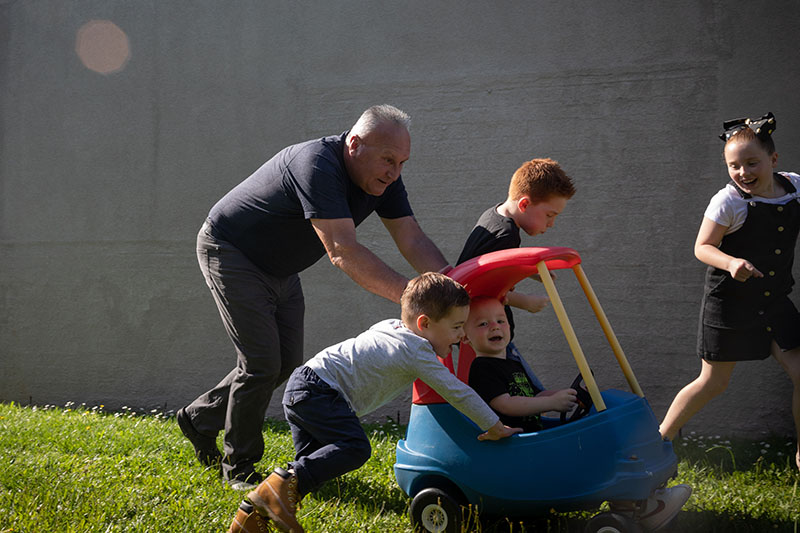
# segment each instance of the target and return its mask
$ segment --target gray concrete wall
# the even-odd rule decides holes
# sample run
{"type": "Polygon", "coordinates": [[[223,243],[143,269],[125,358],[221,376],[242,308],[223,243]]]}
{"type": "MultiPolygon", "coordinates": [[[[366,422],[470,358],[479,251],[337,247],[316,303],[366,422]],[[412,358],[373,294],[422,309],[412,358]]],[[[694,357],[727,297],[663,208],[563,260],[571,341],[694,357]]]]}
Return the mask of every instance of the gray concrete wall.
{"type": "MultiPolygon", "coordinates": [[[[659,419],[675,393],[700,370],[694,347],[703,268],[691,251],[706,202],[726,181],[718,135],[722,119],[775,112],[781,169],[800,170],[799,57],[795,35],[800,7],[794,0],[770,2],[464,2],[288,2],[89,1],[75,2],[3,0],[0,13],[0,400],[42,404],[79,403],[176,409],[213,385],[235,360],[195,261],[194,235],[212,204],[282,146],[346,129],[366,106],[388,101],[413,115],[413,152],[404,174],[418,220],[452,261],[481,210],[503,198],[510,174],[527,158],[546,156],[560,160],[579,190],[551,232],[523,244],[571,246],[582,254],[586,271],[659,419]],[[86,68],[76,52],[77,32],[90,20],[110,20],[125,34],[131,54],[118,70],[102,74],[86,68]]],[[[729,392],[709,406],[686,429],[718,434],[774,432],[792,434],[789,381],[773,361],[740,364],[729,392]]],[[[399,312],[393,304],[367,294],[324,260],[302,274],[307,300],[306,356],[399,312]]],[[[536,316],[520,317],[519,344],[550,386],[566,386],[577,371],[551,309],[536,316]]],[[[625,383],[570,274],[557,282],[602,388],[625,383]]],[[[403,274],[412,275],[378,221],[370,220],[359,229],[360,239],[403,274]]],[[[376,415],[407,416],[407,397],[376,415]]],[[[275,400],[269,414],[281,416],[275,400]]]]}

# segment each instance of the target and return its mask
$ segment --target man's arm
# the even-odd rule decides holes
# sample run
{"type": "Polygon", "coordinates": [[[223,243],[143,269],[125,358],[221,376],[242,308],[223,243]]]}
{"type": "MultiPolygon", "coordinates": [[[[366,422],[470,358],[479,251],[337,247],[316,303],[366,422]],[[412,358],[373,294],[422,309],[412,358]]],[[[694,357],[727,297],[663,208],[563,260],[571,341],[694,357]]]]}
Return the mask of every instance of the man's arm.
{"type": "Polygon", "coordinates": [[[439,271],[448,264],[442,253],[423,231],[413,216],[407,216],[394,219],[381,218],[382,222],[389,232],[396,244],[398,249],[410,265],[419,273],[439,271]]]}
{"type": "Polygon", "coordinates": [[[395,302],[399,303],[403,290],[409,280],[393,270],[367,248],[357,242],[354,223],[349,217],[341,219],[310,219],[312,225],[325,248],[331,263],[343,271],[364,289],[395,302]]]}

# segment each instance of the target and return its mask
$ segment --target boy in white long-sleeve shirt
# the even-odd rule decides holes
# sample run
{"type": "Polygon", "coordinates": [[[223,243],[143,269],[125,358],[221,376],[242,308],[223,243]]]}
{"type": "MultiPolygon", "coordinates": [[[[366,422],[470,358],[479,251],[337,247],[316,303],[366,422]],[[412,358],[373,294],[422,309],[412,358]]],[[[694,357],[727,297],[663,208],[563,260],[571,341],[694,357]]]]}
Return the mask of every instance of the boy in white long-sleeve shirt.
{"type": "Polygon", "coordinates": [[[521,431],[503,425],[498,416],[473,390],[454,376],[435,356],[446,357],[452,346],[463,339],[463,327],[469,313],[469,295],[461,285],[441,273],[425,273],[409,281],[401,300],[401,320],[393,319],[382,321],[356,337],[325,349],[294,371],[287,383],[283,399],[284,411],[291,428],[296,455],[288,470],[278,468],[247,496],[260,516],[271,519],[281,531],[303,532],[295,517],[296,507],[301,498],[327,481],[361,467],[371,455],[371,446],[358,419],[388,402],[420,378],[450,403],[474,421],[484,432],[476,436],[480,440],[497,440],[521,431]]]}

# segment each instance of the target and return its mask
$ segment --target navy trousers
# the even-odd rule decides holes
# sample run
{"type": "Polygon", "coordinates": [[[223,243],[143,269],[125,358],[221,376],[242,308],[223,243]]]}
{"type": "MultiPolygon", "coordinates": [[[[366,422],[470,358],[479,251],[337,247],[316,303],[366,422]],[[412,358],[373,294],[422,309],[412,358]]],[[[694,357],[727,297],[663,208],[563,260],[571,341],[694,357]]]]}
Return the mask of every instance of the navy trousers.
{"type": "Polygon", "coordinates": [[[283,399],[284,412],[291,429],[295,450],[295,461],[290,464],[298,478],[298,491],[302,496],[316,489],[323,483],[360,467],[368,460],[371,454],[371,445],[355,413],[342,395],[323,380],[310,368],[303,366],[294,371],[287,383],[283,399]]]}

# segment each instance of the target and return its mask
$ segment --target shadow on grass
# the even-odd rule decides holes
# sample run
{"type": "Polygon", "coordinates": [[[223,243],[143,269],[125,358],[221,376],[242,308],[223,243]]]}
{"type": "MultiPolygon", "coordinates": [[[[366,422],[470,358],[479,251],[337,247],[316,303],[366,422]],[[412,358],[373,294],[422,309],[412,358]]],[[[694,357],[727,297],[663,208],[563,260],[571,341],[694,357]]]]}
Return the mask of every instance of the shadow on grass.
{"type": "MultiPolygon", "coordinates": [[[[707,533],[762,533],[766,532],[791,533],[796,531],[794,522],[777,522],[767,519],[733,516],[711,511],[688,511],[684,510],[667,526],[659,531],[666,533],[700,532],[707,533]]],[[[400,491],[378,487],[365,483],[357,477],[347,477],[328,483],[315,494],[315,498],[326,501],[335,500],[351,501],[366,508],[382,508],[386,511],[403,515],[407,515],[410,500],[400,491]]],[[[518,533],[541,532],[581,533],[590,517],[599,511],[590,512],[579,514],[553,514],[548,516],[527,518],[523,520],[498,517],[481,517],[480,527],[473,527],[466,531],[478,531],[482,533],[518,533]]]]}
{"type": "Polygon", "coordinates": [[[797,531],[796,527],[800,525],[793,522],[777,522],[769,520],[746,517],[734,517],[721,513],[710,511],[687,511],[683,510],[669,526],[661,531],[665,533],[675,533],[691,531],[710,533],[756,533],[773,532],[780,533],[797,531]]]}
{"type": "Polygon", "coordinates": [[[352,502],[364,508],[375,508],[402,515],[407,513],[409,501],[399,488],[393,488],[367,482],[363,479],[353,475],[349,475],[327,482],[313,494],[314,498],[322,501],[337,500],[352,502]]]}
{"type": "MultiPolygon", "coordinates": [[[[323,501],[346,500],[367,509],[373,508],[407,517],[411,500],[398,488],[386,488],[367,483],[354,475],[330,481],[314,493],[314,498],[323,501]]],[[[589,512],[576,517],[580,513],[566,514],[553,514],[545,516],[520,519],[511,519],[503,517],[479,517],[479,525],[474,525],[474,517],[465,519],[472,525],[464,528],[463,532],[498,533],[523,533],[542,532],[575,533],[583,532],[586,522],[594,513],[589,512]]]]}
{"type": "Polygon", "coordinates": [[[523,520],[519,519],[514,520],[505,518],[482,518],[480,533],[531,533],[535,532],[570,533],[582,533],[589,517],[583,518],[577,518],[573,516],[565,515],[554,514],[546,516],[527,518],[523,520]]]}

